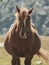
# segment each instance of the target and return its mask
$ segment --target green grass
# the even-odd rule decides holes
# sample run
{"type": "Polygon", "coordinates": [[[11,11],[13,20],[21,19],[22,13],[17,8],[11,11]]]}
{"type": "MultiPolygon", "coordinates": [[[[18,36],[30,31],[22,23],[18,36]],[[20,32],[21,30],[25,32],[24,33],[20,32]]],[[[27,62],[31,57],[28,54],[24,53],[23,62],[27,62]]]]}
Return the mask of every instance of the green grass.
{"type": "MultiPolygon", "coordinates": [[[[0,47],[0,65],[11,65],[11,59],[12,59],[10,55],[7,53],[3,47],[0,47]]],[[[49,37],[46,37],[42,36],[41,39],[42,43],[42,47],[48,51],[49,51],[49,37]]],[[[42,61],[42,65],[48,65],[45,61],[44,59],[40,58],[39,58],[36,54],[32,60],[32,64],[30,65],[37,65],[37,63],[36,62],[40,60],[42,61]]],[[[24,65],[24,59],[21,58],[21,65],[24,65]]],[[[40,63],[40,65],[41,65],[41,64],[40,63]]]]}
{"type": "Polygon", "coordinates": [[[10,65],[11,61],[11,56],[7,53],[3,47],[0,47],[0,65],[10,65]]]}
{"type": "Polygon", "coordinates": [[[0,42],[4,41],[4,36],[1,36],[0,34],[0,42]]]}
{"type": "Polygon", "coordinates": [[[41,36],[41,45],[43,48],[49,52],[49,36],[41,36]]]}

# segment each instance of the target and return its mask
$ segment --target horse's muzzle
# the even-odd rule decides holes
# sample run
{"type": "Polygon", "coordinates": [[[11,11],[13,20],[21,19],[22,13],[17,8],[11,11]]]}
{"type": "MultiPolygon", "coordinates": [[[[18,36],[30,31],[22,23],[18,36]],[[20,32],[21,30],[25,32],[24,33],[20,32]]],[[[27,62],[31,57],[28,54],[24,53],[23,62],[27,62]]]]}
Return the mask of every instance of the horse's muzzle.
{"type": "Polygon", "coordinates": [[[28,37],[30,33],[27,31],[26,32],[22,31],[20,33],[20,37],[23,38],[27,38],[28,37]]]}

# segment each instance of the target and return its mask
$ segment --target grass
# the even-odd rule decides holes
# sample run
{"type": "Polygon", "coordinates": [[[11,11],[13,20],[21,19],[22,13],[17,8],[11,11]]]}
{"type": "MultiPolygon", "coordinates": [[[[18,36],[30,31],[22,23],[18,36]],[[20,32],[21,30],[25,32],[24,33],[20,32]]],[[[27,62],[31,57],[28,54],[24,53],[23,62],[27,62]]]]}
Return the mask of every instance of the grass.
{"type": "Polygon", "coordinates": [[[41,36],[41,45],[43,48],[49,52],[49,36],[41,36]]]}
{"type": "Polygon", "coordinates": [[[10,65],[11,61],[11,56],[7,53],[3,47],[0,47],[0,65],[10,65]]]}
{"type": "MultiPolygon", "coordinates": [[[[3,47],[0,47],[0,65],[11,65],[11,59],[12,59],[10,55],[7,53],[3,47]]],[[[46,37],[42,36],[41,35],[42,47],[48,51],[49,51],[49,37],[47,35],[46,37]]],[[[38,65],[36,62],[40,60],[41,62],[42,60],[42,64],[39,65],[48,65],[45,61],[44,59],[40,58],[39,58],[36,54],[32,60],[32,64],[30,65],[38,65]]],[[[22,59],[21,57],[21,65],[24,65],[24,58],[22,59]]]]}
{"type": "Polygon", "coordinates": [[[1,36],[0,34],[0,42],[4,41],[4,36],[1,36]]]}

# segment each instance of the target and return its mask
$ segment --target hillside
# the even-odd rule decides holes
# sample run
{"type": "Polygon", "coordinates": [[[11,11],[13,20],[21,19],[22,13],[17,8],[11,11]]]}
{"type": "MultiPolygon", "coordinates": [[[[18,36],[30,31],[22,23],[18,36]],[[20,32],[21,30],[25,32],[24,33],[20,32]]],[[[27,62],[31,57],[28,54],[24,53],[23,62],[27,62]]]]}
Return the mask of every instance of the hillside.
{"type": "Polygon", "coordinates": [[[38,30],[40,35],[49,35],[49,0],[1,0],[0,3],[0,34],[5,34],[8,30],[11,24],[14,22],[15,18],[14,14],[15,14],[16,9],[15,8],[17,4],[19,7],[25,7],[29,8],[34,7],[34,10],[33,10],[31,18],[32,18],[33,22],[36,26],[38,30]]]}

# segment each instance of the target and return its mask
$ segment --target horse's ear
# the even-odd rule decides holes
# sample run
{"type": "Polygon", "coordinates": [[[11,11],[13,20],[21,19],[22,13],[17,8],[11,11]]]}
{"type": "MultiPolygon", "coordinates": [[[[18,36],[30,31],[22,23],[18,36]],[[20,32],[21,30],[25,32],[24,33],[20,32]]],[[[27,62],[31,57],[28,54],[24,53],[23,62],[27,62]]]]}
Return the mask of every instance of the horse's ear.
{"type": "Polygon", "coordinates": [[[29,9],[28,15],[29,14],[31,14],[34,8],[33,8],[29,9]]]}
{"type": "Polygon", "coordinates": [[[20,8],[16,5],[16,9],[18,13],[20,12],[20,8]]]}

